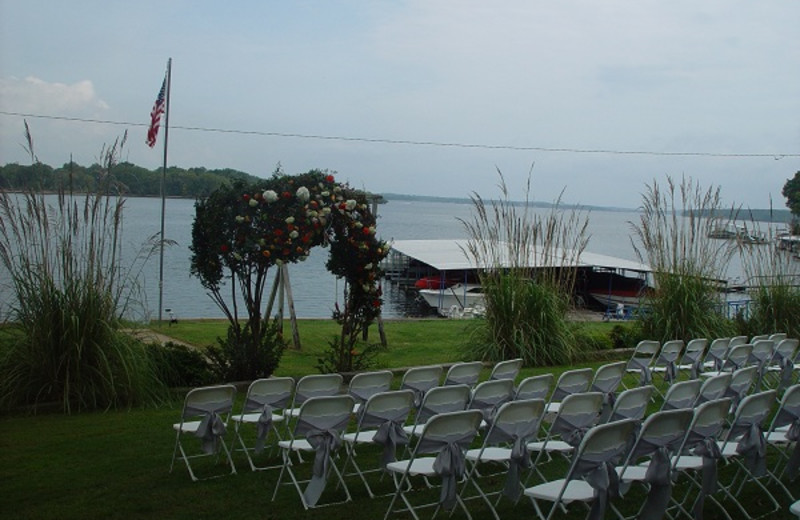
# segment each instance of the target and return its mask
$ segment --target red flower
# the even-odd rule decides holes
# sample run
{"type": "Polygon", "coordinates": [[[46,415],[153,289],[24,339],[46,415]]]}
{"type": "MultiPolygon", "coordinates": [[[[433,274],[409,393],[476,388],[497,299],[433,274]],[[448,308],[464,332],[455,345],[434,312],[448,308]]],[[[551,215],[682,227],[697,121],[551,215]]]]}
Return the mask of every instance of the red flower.
{"type": "Polygon", "coordinates": [[[229,248],[227,244],[222,244],[220,247],[220,251],[224,253],[225,253],[229,251],[229,248]]]}
{"type": "Polygon", "coordinates": [[[269,250],[263,250],[262,253],[263,256],[267,258],[268,258],[272,255],[271,254],[269,250]]]}
{"type": "Polygon", "coordinates": [[[286,191],[283,191],[281,195],[284,199],[288,199],[292,196],[290,192],[286,191]]]}
{"type": "Polygon", "coordinates": [[[365,235],[369,235],[370,233],[370,231],[368,227],[363,227],[362,229],[362,233],[365,235]]]}
{"type": "Polygon", "coordinates": [[[243,198],[245,201],[249,201],[250,197],[250,195],[249,194],[245,194],[244,193],[243,198]]]}
{"type": "Polygon", "coordinates": [[[375,299],[373,302],[373,305],[375,308],[379,308],[381,305],[381,301],[379,299],[375,299]]]}
{"type": "Polygon", "coordinates": [[[332,175],[327,175],[326,178],[327,181],[332,183],[333,181],[334,183],[334,176],[332,175]]]}

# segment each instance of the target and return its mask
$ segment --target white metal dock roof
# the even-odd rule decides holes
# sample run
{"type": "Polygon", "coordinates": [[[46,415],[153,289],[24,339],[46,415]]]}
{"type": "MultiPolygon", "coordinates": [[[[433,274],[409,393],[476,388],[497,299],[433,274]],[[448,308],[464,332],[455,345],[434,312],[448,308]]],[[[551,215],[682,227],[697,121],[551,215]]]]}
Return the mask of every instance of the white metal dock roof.
{"type": "MultiPolygon", "coordinates": [[[[466,252],[469,241],[461,239],[441,239],[439,240],[399,240],[392,243],[392,249],[399,253],[424,263],[440,271],[459,270],[467,270],[479,268],[498,267],[498,265],[486,266],[477,266],[466,252]]],[[[645,264],[611,256],[583,251],[576,266],[587,267],[591,266],[642,272],[651,272],[650,267],[645,264]]],[[[563,263],[554,258],[543,258],[543,253],[529,255],[531,264],[527,267],[563,266],[563,263]]],[[[500,267],[506,267],[512,264],[506,260],[498,262],[500,267]]],[[[565,255],[569,257],[575,255],[565,255]]]]}

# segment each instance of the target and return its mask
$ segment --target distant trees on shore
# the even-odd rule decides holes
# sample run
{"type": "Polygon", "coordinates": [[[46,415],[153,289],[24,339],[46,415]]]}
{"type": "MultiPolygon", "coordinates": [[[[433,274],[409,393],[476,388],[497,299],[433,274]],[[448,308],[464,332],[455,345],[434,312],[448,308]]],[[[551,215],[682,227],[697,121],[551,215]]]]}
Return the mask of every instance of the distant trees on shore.
{"type": "MultiPolygon", "coordinates": [[[[111,184],[126,196],[160,196],[161,168],[150,170],[129,162],[118,163],[110,171],[97,164],[83,166],[72,162],[56,168],[40,163],[25,165],[11,163],[0,167],[0,189],[19,191],[33,188],[46,191],[55,191],[62,189],[84,192],[92,192],[97,188],[99,181],[106,181],[105,177],[111,175],[111,184]]],[[[206,196],[221,186],[236,181],[252,182],[258,178],[249,174],[229,168],[209,170],[203,167],[181,168],[174,166],[167,168],[165,179],[165,195],[169,197],[186,197],[190,198],[206,196]]]]}

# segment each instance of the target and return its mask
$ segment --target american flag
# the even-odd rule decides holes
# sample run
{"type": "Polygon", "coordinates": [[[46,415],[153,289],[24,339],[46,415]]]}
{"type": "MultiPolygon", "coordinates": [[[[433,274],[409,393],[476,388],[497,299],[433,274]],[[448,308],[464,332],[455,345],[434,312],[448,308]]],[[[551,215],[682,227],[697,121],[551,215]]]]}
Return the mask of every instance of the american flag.
{"type": "Polygon", "coordinates": [[[149,147],[154,147],[156,143],[156,140],[160,124],[161,117],[165,110],[165,100],[166,78],[165,77],[151,113],[151,122],[148,130],[146,142],[149,147]]]}

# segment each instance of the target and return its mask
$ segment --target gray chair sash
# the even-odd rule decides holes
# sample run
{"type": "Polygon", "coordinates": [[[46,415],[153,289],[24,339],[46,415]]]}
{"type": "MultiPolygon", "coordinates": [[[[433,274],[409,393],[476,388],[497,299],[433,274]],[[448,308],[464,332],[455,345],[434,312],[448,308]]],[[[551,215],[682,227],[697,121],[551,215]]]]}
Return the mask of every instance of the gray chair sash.
{"type": "Polygon", "coordinates": [[[291,392],[287,391],[279,394],[268,396],[248,396],[244,404],[243,413],[258,411],[262,411],[257,423],[257,435],[255,447],[255,453],[262,453],[268,433],[272,426],[272,417],[273,407],[280,408],[285,408],[288,404],[291,398],[291,392]]]}
{"type": "Polygon", "coordinates": [[[272,426],[272,407],[268,404],[264,404],[260,415],[259,416],[257,424],[257,436],[254,450],[257,454],[262,453],[264,448],[266,439],[272,426]]]}
{"type": "Polygon", "coordinates": [[[605,457],[599,460],[587,457],[583,457],[578,461],[570,478],[583,478],[595,491],[595,497],[586,520],[600,520],[604,518],[605,513],[609,500],[619,495],[619,478],[613,464],[605,457]]]}
{"type": "Polygon", "coordinates": [[[746,466],[753,476],[760,477],[766,475],[766,441],[763,432],[758,424],[749,424],[745,432],[739,440],[736,448],[736,452],[744,457],[746,466]]]}
{"type": "Polygon", "coordinates": [[[457,503],[457,483],[465,474],[465,457],[464,452],[468,447],[474,437],[474,432],[469,432],[465,434],[459,433],[447,439],[440,439],[422,438],[416,449],[416,453],[437,453],[432,469],[441,477],[441,489],[439,503],[446,511],[451,511],[457,503]]]}
{"type": "Polygon", "coordinates": [[[786,468],[786,473],[790,480],[794,480],[798,473],[798,469],[800,468],[800,450],[797,445],[800,438],[800,418],[795,418],[785,436],[790,441],[794,443],[790,453],[786,468]]]}
{"type": "Polygon", "coordinates": [[[551,432],[560,435],[562,439],[571,446],[577,447],[597,417],[597,413],[592,412],[572,415],[568,420],[566,416],[559,415],[553,423],[551,427],[551,432]]]}
{"type": "Polygon", "coordinates": [[[791,384],[794,367],[794,363],[792,359],[788,358],[783,358],[781,361],[781,379],[779,384],[778,391],[781,392],[787,388],[791,384]]]}
{"type": "Polygon", "coordinates": [[[486,440],[486,444],[501,443],[512,443],[509,464],[504,486],[503,494],[514,501],[518,500],[523,492],[520,483],[520,477],[521,469],[531,468],[531,461],[527,443],[529,439],[538,433],[538,421],[515,423],[498,423],[493,425],[486,440]]]}
{"type": "MultiPolygon", "coordinates": [[[[693,513],[695,520],[702,520],[703,516],[703,507],[706,496],[715,492],[717,488],[717,462],[722,456],[718,445],[713,436],[706,436],[698,446],[694,450],[695,455],[702,456],[702,483],[700,492],[693,508],[693,513]]],[[[690,436],[694,435],[694,432],[690,432],[690,436]]]]}
{"type": "Polygon", "coordinates": [[[406,445],[410,442],[408,436],[403,428],[402,424],[396,421],[388,420],[380,425],[373,437],[374,442],[383,446],[381,458],[381,466],[385,467],[388,463],[396,461],[396,447],[399,445],[406,445]]]}
{"type": "Polygon", "coordinates": [[[661,446],[653,453],[645,475],[645,481],[649,486],[649,491],[644,506],[641,510],[639,520],[661,520],[665,515],[666,511],[672,492],[672,476],[669,449],[665,446],[661,446]]]}
{"type": "Polygon", "coordinates": [[[634,357],[630,359],[630,363],[640,370],[640,386],[648,385],[652,383],[652,374],[649,365],[649,360],[642,360],[638,358],[634,357]]]}
{"type": "Polygon", "coordinates": [[[340,433],[347,425],[350,419],[349,415],[340,418],[326,417],[315,424],[307,421],[300,417],[295,428],[296,433],[304,436],[315,451],[315,456],[311,478],[304,492],[304,500],[311,506],[316,505],[325,488],[332,454],[338,449],[341,443],[340,433]],[[338,423],[333,423],[333,419],[340,419],[338,423]]]}
{"type": "Polygon", "coordinates": [[[184,417],[203,416],[194,435],[201,439],[203,452],[207,454],[211,454],[217,451],[219,439],[226,434],[227,429],[221,415],[230,411],[232,404],[228,401],[223,402],[209,403],[198,406],[187,406],[184,413],[184,417]]]}

